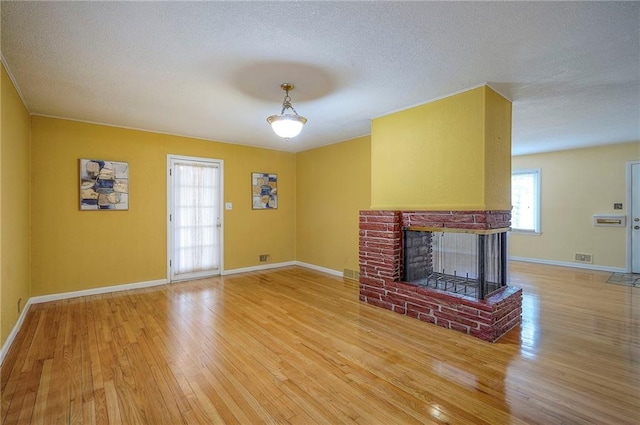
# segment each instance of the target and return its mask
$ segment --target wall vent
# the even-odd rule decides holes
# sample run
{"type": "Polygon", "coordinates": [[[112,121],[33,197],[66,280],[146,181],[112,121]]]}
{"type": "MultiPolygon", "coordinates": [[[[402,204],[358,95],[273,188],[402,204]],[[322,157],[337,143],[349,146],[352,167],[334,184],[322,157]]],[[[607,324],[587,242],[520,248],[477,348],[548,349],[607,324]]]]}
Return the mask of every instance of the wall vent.
{"type": "Polygon", "coordinates": [[[349,269],[344,269],[343,273],[343,277],[349,279],[355,280],[359,280],[360,276],[360,273],[357,271],[349,269]]]}
{"type": "Polygon", "coordinates": [[[592,264],[592,254],[590,253],[583,253],[575,252],[574,255],[574,261],[576,262],[592,264]]]}

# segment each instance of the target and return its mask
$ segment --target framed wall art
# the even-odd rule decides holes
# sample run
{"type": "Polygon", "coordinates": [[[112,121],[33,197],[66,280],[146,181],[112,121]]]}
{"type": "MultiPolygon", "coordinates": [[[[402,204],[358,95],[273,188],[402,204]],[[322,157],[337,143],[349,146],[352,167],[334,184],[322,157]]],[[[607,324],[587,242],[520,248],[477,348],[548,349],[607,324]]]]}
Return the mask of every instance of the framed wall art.
{"type": "Polygon", "coordinates": [[[129,204],[129,168],[127,162],[121,162],[91,159],[79,159],[80,185],[80,210],[128,210],[129,204]]]}
{"type": "Polygon", "coordinates": [[[277,209],[278,204],[277,181],[277,174],[269,173],[260,173],[254,172],[252,175],[252,209],[277,209]]]}

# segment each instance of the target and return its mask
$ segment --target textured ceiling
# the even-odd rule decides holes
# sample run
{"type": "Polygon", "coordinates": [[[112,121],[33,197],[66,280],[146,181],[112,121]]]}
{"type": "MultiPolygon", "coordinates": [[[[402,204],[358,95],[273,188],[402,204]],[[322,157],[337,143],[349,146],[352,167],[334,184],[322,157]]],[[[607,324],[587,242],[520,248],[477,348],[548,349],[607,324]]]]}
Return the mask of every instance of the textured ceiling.
{"type": "Polygon", "coordinates": [[[370,134],[370,119],[487,83],[513,102],[513,153],[519,154],[640,140],[640,2],[584,2],[11,2],[1,1],[2,59],[14,78],[31,113],[290,151],[300,151],[370,134]],[[279,87],[282,82],[293,82],[297,88],[291,93],[293,106],[309,120],[300,136],[287,142],[274,135],[264,119],[280,111],[283,94],[279,87]]]}

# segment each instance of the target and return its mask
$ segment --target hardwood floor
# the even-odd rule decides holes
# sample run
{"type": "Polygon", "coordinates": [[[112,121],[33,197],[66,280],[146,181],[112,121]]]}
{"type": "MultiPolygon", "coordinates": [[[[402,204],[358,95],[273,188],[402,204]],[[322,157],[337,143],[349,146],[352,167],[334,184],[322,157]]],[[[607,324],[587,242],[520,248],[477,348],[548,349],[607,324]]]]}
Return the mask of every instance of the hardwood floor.
{"type": "Polygon", "coordinates": [[[358,283],[295,267],[174,284],[152,288],[33,305],[2,369],[2,424],[206,424],[217,423],[340,424],[638,424],[640,420],[640,288],[604,284],[610,273],[512,262],[510,266],[510,284],[524,288],[523,325],[493,344],[358,302],[358,283]]]}

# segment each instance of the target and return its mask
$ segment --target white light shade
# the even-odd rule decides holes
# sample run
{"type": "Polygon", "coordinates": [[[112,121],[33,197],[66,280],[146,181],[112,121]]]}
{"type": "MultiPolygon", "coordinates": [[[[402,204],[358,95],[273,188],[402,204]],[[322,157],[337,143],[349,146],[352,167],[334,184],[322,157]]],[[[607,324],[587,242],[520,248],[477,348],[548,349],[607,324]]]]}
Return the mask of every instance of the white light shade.
{"type": "Polygon", "coordinates": [[[267,118],[267,120],[271,125],[274,132],[279,136],[283,138],[292,138],[298,135],[301,131],[303,126],[306,123],[307,119],[298,115],[288,114],[281,115],[274,115],[267,118]]]}

